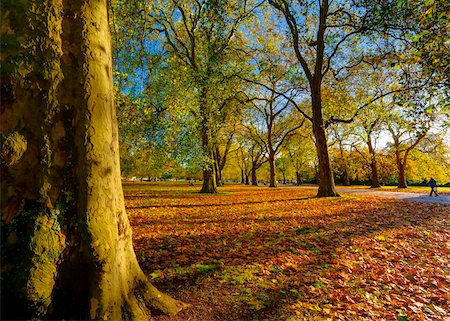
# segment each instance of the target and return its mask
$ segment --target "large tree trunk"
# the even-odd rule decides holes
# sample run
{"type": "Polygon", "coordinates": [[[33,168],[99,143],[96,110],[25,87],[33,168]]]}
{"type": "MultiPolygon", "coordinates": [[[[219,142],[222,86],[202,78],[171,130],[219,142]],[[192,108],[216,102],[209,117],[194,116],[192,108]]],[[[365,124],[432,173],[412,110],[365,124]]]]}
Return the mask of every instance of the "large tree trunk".
{"type": "Polygon", "coordinates": [[[404,163],[403,162],[399,162],[398,165],[398,188],[407,188],[407,183],[405,167],[406,167],[404,163]]]}
{"type": "Polygon", "coordinates": [[[311,84],[312,98],[312,105],[313,115],[312,124],[318,160],[318,170],[319,174],[318,181],[319,186],[318,190],[317,197],[328,197],[339,196],[335,189],[335,185],[329,157],[326,135],[325,127],[323,119],[321,101],[320,84],[311,84]]]}
{"type": "Polygon", "coordinates": [[[297,186],[301,185],[301,176],[299,171],[296,171],[296,184],[297,186]]]}
{"type": "Polygon", "coordinates": [[[0,124],[2,139],[1,165],[2,249],[2,319],[44,319],[147,320],[153,308],[169,314],[177,313],[184,305],[160,292],[151,285],[138,265],[132,245],[131,230],[125,210],[120,175],[116,116],[113,103],[111,57],[106,0],[76,1],[11,1],[3,5],[2,40],[9,44],[2,49],[2,97],[0,124]]]}
{"type": "Polygon", "coordinates": [[[215,175],[214,166],[212,166],[212,167],[208,169],[204,168],[203,171],[203,179],[202,188],[200,192],[201,193],[209,193],[213,194],[218,192],[217,189],[216,179],[215,175]]]}
{"type": "Polygon", "coordinates": [[[381,186],[379,181],[378,174],[376,159],[375,158],[371,158],[371,188],[377,188],[381,186]]]}
{"type": "Polygon", "coordinates": [[[253,186],[258,186],[258,184],[256,172],[256,164],[254,164],[252,165],[251,174],[251,182],[253,186]]]}
{"type": "Polygon", "coordinates": [[[275,156],[272,152],[269,154],[269,158],[268,160],[269,162],[270,172],[269,187],[275,187],[277,186],[276,181],[276,175],[275,160],[275,156]]]}
{"type": "Polygon", "coordinates": [[[407,188],[406,172],[405,169],[406,162],[402,162],[401,151],[400,153],[398,143],[394,142],[396,143],[395,149],[397,150],[395,152],[396,156],[396,160],[398,172],[398,188],[407,188]]]}
{"type": "Polygon", "coordinates": [[[206,88],[203,87],[200,92],[199,102],[200,104],[201,118],[201,130],[202,148],[204,161],[203,168],[203,181],[202,188],[200,193],[217,193],[217,186],[215,166],[215,162],[212,143],[211,135],[210,122],[210,114],[208,108],[206,93],[206,88]]]}
{"type": "Polygon", "coordinates": [[[380,187],[380,186],[377,167],[376,156],[375,151],[373,147],[370,134],[368,134],[368,138],[367,143],[370,157],[371,167],[371,188],[376,188],[380,187]]]}

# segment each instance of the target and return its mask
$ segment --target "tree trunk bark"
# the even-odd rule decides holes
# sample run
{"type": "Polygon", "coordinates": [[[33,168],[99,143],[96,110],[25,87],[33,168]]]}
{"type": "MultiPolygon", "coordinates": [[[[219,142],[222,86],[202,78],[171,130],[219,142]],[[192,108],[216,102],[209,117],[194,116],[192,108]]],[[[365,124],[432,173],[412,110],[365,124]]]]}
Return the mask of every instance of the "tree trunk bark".
{"type": "Polygon", "coordinates": [[[201,118],[201,130],[202,148],[204,161],[203,168],[203,181],[202,188],[200,193],[209,193],[213,194],[218,192],[217,190],[217,186],[214,155],[211,138],[211,130],[209,125],[210,119],[210,114],[208,108],[206,93],[206,88],[203,87],[200,91],[199,102],[200,106],[201,118]]]}
{"type": "Polygon", "coordinates": [[[379,180],[377,168],[376,156],[375,151],[373,147],[371,139],[371,135],[369,133],[367,143],[370,156],[371,168],[371,188],[377,188],[381,186],[379,182],[379,180]]]}
{"type": "Polygon", "coordinates": [[[245,185],[250,185],[249,175],[247,174],[246,173],[245,180],[245,185]]]}
{"type": "Polygon", "coordinates": [[[326,135],[325,127],[323,119],[321,101],[320,84],[316,79],[316,83],[311,84],[312,98],[312,105],[313,115],[312,124],[318,160],[318,170],[319,174],[318,181],[319,186],[318,190],[317,197],[330,197],[339,196],[335,189],[335,185],[329,157],[326,135]]]}
{"type": "Polygon", "coordinates": [[[296,171],[296,184],[297,186],[301,185],[301,179],[300,172],[298,171],[296,171]]]}
{"type": "Polygon", "coordinates": [[[41,319],[148,320],[151,310],[158,310],[168,314],[175,314],[185,305],[160,292],[150,284],[138,264],[132,245],[132,233],[125,210],[120,176],[117,127],[112,91],[111,53],[106,0],[78,1],[23,1],[20,13],[13,0],[3,6],[2,30],[9,30],[1,39],[9,44],[2,52],[2,105],[0,123],[3,144],[1,168],[2,246],[2,319],[41,319]]]}
{"type": "Polygon", "coordinates": [[[377,167],[376,159],[372,158],[371,161],[371,188],[377,188],[381,186],[379,182],[377,167]]]}
{"type": "Polygon", "coordinates": [[[241,169],[241,184],[245,184],[245,178],[244,171],[245,170],[241,169]]]}
{"type": "Polygon", "coordinates": [[[395,140],[395,148],[396,160],[398,172],[398,188],[407,188],[407,184],[405,168],[405,162],[402,162],[401,153],[399,150],[400,149],[399,145],[395,140]]]}
{"type": "Polygon", "coordinates": [[[218,167],[217,172],[217,186],[220,187],[224,186],[224,182],[222,174],[222,169],[221,171],[218,167]]]}
{"type": "Polygon", "coordinates": [[[406,167],[404,163],[400,162],[399,164],[398,162],[398,173],[399,177],[398,178],[398,188],[407,188],[407,183],[405,167],[406,167]]]}
{"type": "Polygon", "coordinates": [[[277,186],[276,181],[276,175],[275,160],[275,156],[272,152],[270,153],[269,154],[269,162],[270,172],[269,187],[275,187],[277,186]]]}
{"type": "Polygon", "coordinates": [[[219,187],[224,185],[222,179],[222,172],[220,169],[220,156],[217,149],[216,148],[216,152],[214,154],[214,158],[215,160],[214,165],[216,180],[216,185],[219,187]]]}
{"type": "MultiPolygon", "coordinates": [[[[228,155],[231,145],[232,139],[231,141],[231,138],[228,141],[222,157],[220,157],[219,149],[217,147],[217,152],[219,156],[218,159],[218,167],[219,179],[219,183],[218,181],[219,186],[224,186],[223,170],[224,170],[227,160],[228,155]]],[[[235,135],[233,134],[231,137],[233,137],[235,135]]]]}
{"type": "Polygon", "coordinates": [[[253,186],[258,186],[256,171],[256,164],[254,164],[252,165],[251,174],[251,182],[253,186]]]}

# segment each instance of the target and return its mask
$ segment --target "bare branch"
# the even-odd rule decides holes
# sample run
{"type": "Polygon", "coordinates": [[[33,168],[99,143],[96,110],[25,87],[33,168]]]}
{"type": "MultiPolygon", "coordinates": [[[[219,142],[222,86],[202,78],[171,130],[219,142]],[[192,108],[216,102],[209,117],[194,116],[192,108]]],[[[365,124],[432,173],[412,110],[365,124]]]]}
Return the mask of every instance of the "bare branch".
{"type": "Polygon", "coordinates": [[[267,85],[257,81],[245,78],[239,75],[236,75],[236,77],[247,82],[255,84],[263,87],[286,99],[290,102],[291,102],[294,107],[306,118],[311,121],[312,121],[312,117],[307,114],[303,111],[293,99],[285,94],[274,89],[268,86],[267,85]]]}

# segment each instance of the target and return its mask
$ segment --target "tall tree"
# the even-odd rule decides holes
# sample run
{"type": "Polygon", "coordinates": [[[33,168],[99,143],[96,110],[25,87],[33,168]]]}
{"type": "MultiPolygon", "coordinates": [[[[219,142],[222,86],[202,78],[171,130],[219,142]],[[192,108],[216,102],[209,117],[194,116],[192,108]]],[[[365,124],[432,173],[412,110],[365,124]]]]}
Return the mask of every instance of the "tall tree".
{"type": "Polygon", "coordinates": [[[407,101],[409,102],[403,102],[402,107],[409,107],[413,106],[413,110],[408,108],[393,110],[386,125],[390,133],[393,140],[392,146],[395,154],[395,158],[398,171],[398,188],[407,188],[407,183],[406,166],[409,155],[412,150],[417,147],[420,142],[426,137],[435,119],[435,113],[427,108],[427,106],[423,106],[421,102],[407,101]]]}
{"type": "Polygon", "coordinates": [[[125,209],[120,177],[116,116],[114,107],[112,85],[111,50],[106,0],[75,0],[71,1],[35,0],[11,1],[2,4],[2,42],[7,43],[2,49],[2,91],[1,118],[2,154],[1,164],[2,250],[2,319],[54,319],[127,320],[148,319],[152,308],[171,314],[177,313],[184,305],[155,289],[149,282],[139,266],[133,249],[131,231],[125,209]]]}
{"type": "Polygon", "coordinates": [[[393,140],[393,146],[398,173],[398,188],[407,188],[407,182],[406,167],[408,158],[410,153],[420,142],[426,135],[429,129],[429,123],[424,126],[418,123],[405,123],[397,114],[397,117],[392,117],[388,124],[388,128],[393,140]]]}
{"type": "Polygon", "coordinates": [[[203,173],[203,184],[201,192],[206,193],[217,193],[217,186],[215,170],[217,166],[214,156],[214,117],[215,113],[213,96],[217,93],[218,85],[218,80],[223,80],[223,74],[227,52],[237,34],[237,30],[240,24],[253,10],[247,2],[218,0],[184,1],[170,0],[156,5],[150,8],[144,3],[144,10],[148,15],[150,25],[148,30],[157,30],[164,35],[167,47],[179,60],[188,71],[192,80],[192,87],[197,94],[198,108],[197,116],[200,124],[200,133],[202,145],[203,173]]]}
{"type": "MultiPolygon", "coordinates": [[[[376,12],[364,1],[354,1],[348,2],[323,0],[317,1],[301,1],[293,2],[285,0],[269,0],[270,5],[275,8],[285,20],[285,27],[289,32],[294,55],[309,85],[310,105],[310,112],[302,111],[305,117],[311,121],[318,160],[319,178],[319,184],[318,197],[335,196],[337,195],[333,178],[327,145],[326,127],[334,123],[352,121],[354,117],[347,119],[340,119],[334,115],[330,115],[326,120],[323,108],[323,85],[330,73],[337,79],[341,73],[350,73],[354,68],[367,61],[366,57],[380,54],[384,51],[393,50],[393,46],[388,44],[389,34],[385,33],[386,37],[381,41],[375,37],[378,31],[386,30],[386,26],[382,24],[384,18],[376,12]],[[364,45],[360,45],[361,39],[365,40],[364,45]]],[[[366,103],[356,108],[356,113],[368,105],[366,103]]],[[[377,99],[387,94],[383,93],[373,99],[377,99]]]]}
{"type": "Polygon", "coordinates": [[[296,183],[297,185],[301,185],[302,182],[305,177],[305,173],[309,171],[314,158],[314,151],[313,142],[310,135],[296,135],[289,138],[285,147],[285,150],[289,157],[290,162],[295,171],[296,183]]]}
{"type": "Polygon", "coordinates": [[[371,188],[377,188],[381,186],[379,177],[377,159],[376,143],[382,128],[382,124],[388,120],[390,110],[394,104],[381,101],[374,104],[360,115],[356,121],[356,125],[359,129],[359,136],[366,145],[368,152],[368,157],[357,148],[356,149],[370,167],[371,172],[370,177],[371,188]]]}
{"type": "Polygon", "coordinates": [[[217,139],[214,145],[215,149],[214,150],[214,154],[216,167],[216,179],[218,186],[223,186],[224,184],[223,171],[225,167],[235,134],[236,126],[231,127],[227,127],[228,131],[226,136],[224,137],[224,141],[222,145],[223,149],[221,147],[217,139]]]}
{"type": "Polygon", "coordinates": [[[338,151],[338,160],[341,165],[342,173],[342,181],[345,186],[351,186],[350,175],[350,170],[348,162],[349,147],[351,149],[354,138],[355,127],[348,124],[340,124],[333,127],[329,129],[331,141],[329,145],[330,147],[335,145],[338,151]]]}
{"type": "MultiPolygon", "coordinates": [[[[269,187],[276,187],[276,168],[275,163],[276,157],[279,153],[286,139],[295,134],[297,130],[303,126],[304,120],[302,121],[293,114],[297,111],[292,109],[290,101],[282,100],[271,90],[268,97],[258,98],[254,104],[255,116],[249,127],[249,133],[253,135],[253,140],[259,140],[261,145],[265,147],[268,162],[270,170],[269,187]]],[[[274,78],[271,85],[275,87],[277,82],[274,78]]]]}

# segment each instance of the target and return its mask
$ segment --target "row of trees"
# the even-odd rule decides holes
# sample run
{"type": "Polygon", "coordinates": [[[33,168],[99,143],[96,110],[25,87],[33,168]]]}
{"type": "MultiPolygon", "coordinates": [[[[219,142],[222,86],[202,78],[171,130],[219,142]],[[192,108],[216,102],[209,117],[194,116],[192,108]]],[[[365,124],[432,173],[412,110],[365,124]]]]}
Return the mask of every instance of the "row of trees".
{"type": "MultiPolygon", "coordinates": [[[[425,179],[433,176],[441,185],[450,183],[450,164],[448,156],[449,150],[448,145],[440,135],[430,135],[426,137],[413,149],[408,150],[417,139],[410,140],[405,134],[404,141],[401,145],[395,145],[391,137],[384,137],[389,133],[375,130],[371,132],[371,141],[367,140],[367,134],[362,127],[358,128],[362,131],[342,132],[330,133],[329,149],[334,178],[337,182],[344,185],[359,184],[367,184],[374,188],[383,185],[398,185],[400,168],[404,168],[405,180],[409,184],[423,184],[425,179]],[[390,140],[383,147],[379,147],[379,141],[390,140]],[[397,162],[397,153],[401,160],[401,166],[397,162]]],[[[315,156],[313,140],[296,133],[287,139],[284,143],[274,162],[275,176],[271,168],[267,150],[259,145],[259,137],[252,146],[238,145],[239,134],[235,134],[236,142],[228,145],[220,145],[218,155],[222,152],[226,155],[226,165],[218,171],[221,177],[217,180],[220,186],[226,180],[247,184],[258,185],[262,180],[266,185],[274,184],[278,181],[299,184],[306,182],[317,182],[318,163],[315,156]]],[[[122,160],[127,166],[122,166],[122,174],[128,177],[138,177],[146,179],[202,179],[201,164],[181,164],[172,159],[155,158],[156,149],[153,153],[148,149],[142,157],[126,153],[122,155],[122,160]],[[164,161],[156,164],[157,161],[164,161]]]]}
{"type": "Polygon", "coordinates": [[[426,59],[439,53],[420,50],[424,45],[416,35],[428,26],[414,23],[424,18],[402,2],[394,4],[361,1],[331,2],[245,1],[183,1],[170,0],[151,4],[145,2],[115,3],[113,27],[116,32],[116,64],[121,76],[118,81],[119,113],[124,150],[124,169],[136,169],[132,163],[140,162],[150,170],[142,176],[153,176],[157,167],[178,168],[192,175],[198,167],[202,170],[202,192],[215,193],[223,180],[223,173],[229,152],[241,153],[240,167],[256,180],[256,172],[266,161],[270,169],[269,186],[275,186],[276,158],[290,153],[284,146],[294,135],[299,144],[307,145],[310,138],[314,143],[316,170],[319,187],[318,196],[335,196],[334,177],[329,152],[330,145],[337,144],[343,154],[343,143],[357,146],[363,142],[367,146],[371,172],[372,186],[379,186],[374,139],[383,129],[391,134],[399,187],[406,187],[406,167],[408,156],[428,135],[443,136],[445,123],[445,99],[448,94],[445,64],[437,68],[426,63],[426,59]],[[134,48],[132,59],[124,60],[125,55],[129,56],[130,48],[134,48]],[[356,128],[364,130],[352,135],[356,128]]]}

